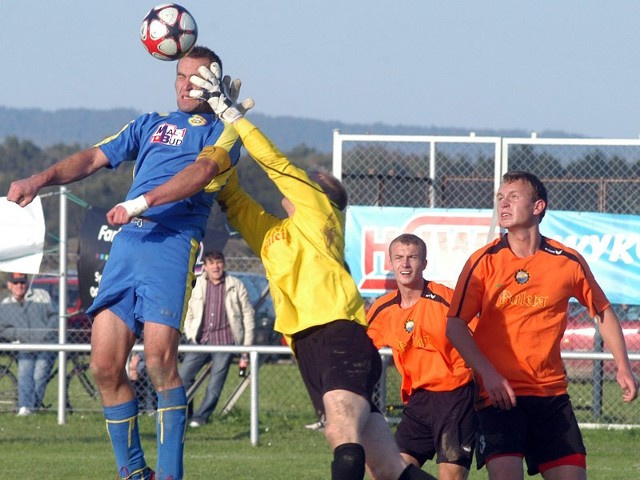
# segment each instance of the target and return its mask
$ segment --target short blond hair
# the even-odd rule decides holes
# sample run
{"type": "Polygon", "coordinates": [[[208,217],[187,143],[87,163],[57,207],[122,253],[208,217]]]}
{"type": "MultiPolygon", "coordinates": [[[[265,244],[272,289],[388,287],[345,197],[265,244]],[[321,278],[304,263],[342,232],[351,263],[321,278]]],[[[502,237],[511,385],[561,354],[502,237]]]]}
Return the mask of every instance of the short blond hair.
{"type": "Polygon", "coordinates": [[[427,260],[427,248],[426,244],[423,239],[416,235],[407,233],[403,233],[391,241],[389,245],[389,254],[391,258],[391,250],[394,245],[398,243],[405,245],[413,245],[418,247],[422,257],[420,260],[427,260]]]}

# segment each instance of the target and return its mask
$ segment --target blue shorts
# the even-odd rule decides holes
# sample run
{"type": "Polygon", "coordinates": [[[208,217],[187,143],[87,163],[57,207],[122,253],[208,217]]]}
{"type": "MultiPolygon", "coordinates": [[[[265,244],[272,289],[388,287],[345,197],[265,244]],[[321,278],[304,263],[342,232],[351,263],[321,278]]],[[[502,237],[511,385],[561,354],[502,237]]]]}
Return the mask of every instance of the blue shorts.
{"type": "Polygon", "coordinates": [[[145,321],[163,324],[181,330],[195,277],[193,271],[195,256],[199,243],[196,239],[149,221],[140,221],[124,225],[115,238],[101,278],[97,295],[87,314],[92,317],[104,308],[108,309],[123,320],[130,330],[139,337],[145,321]]]}
{"type": "Polygon", "coordinates": [[[482,409],[478,412],[479,428],[477,447],[477,465],[479,469],[493,457],[504,455],[518,455],[524,457],[527,464],[528,475],[537,475],[540,465],[546,463],[576,454],[586,454],[585,448],[579,427],[568,394],[557,396],[546,397],[526,396],[517,396],[517,405],[510,410],[503,410],[490,406],[482,409]]]}

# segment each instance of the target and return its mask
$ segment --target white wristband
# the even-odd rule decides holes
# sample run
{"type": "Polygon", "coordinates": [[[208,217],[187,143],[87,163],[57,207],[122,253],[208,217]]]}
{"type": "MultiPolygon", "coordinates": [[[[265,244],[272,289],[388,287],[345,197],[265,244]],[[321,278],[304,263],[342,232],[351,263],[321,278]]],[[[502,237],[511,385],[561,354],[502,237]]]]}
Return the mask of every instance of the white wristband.
{"type": "Polygon", "coordinates": [[[133,199],[117,204],[117,206],[124,207],[130,217],[135,217],[146,211],[149,207],[144,195],[141,195],[133,199]]]}

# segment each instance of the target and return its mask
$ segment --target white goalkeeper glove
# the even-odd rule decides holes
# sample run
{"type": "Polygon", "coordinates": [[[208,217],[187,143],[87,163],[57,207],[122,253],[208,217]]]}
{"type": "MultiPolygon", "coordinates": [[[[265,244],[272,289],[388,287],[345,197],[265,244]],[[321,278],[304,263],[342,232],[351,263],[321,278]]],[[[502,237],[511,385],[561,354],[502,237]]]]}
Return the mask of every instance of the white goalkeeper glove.
{"type": "Polygon", "coordinates": [[[243,116],[252,108],[254,107],[255,103],[253,98],[247,98],[238,104],[238,100],[242,83],[241,79],[233,79],[233,81],[229,75],[225,75],[222,80],[222,90],[243,116]]]}
{"type": "Polygon", "coordinates": [[[216,115],[226,122],[232,123],[243,117],[246,112],[255,105],[254,101],[250,98],[243,101],[240,105],[236,104],[238,98],[241,85],[241,79],[231,80],[230,76],[225,76],[221,83],[221,70],[218,62],[213,62],[209,68],[202,66],[198,68],[198,75],[192,75],[189,81],[202,89],[194,89],[189,92],[191,98],[207,101],[216,115]]]}

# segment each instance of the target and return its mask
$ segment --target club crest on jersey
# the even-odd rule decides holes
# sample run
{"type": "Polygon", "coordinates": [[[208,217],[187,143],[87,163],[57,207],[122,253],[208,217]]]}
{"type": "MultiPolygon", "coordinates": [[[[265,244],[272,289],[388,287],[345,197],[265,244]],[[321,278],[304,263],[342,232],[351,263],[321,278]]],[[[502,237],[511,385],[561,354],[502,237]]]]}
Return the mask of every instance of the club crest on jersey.
{"type": "Polygon", "coordinates": [[[200,115],[194,115],[189,118],[188,123],[193,126],[202,126],[207,125],[207,121],[205,118],[200,115]]]}
{"type": "Polygon", "coordinates": [[[412,333],[414,329],[415,325],[415,322],[411,319],[406,320],[404,326],[405,330],[409,333],[412,333]]]}
{"type": "Polygon", "coordinates": [[[524,284],[528,282],[530,278],[530,273],[523,269],[518,269],[520,270],[517,270],[514,276],[515,279],[518,284],[524,284]]]}
{"type": "Polygon", "coordinates": [[[159,125],[155,132],[151,135],[151,143],[160,143],[168,145],[177,146],[181,145],[186,134],[186,128],[180,129],[175,125],[164,123],[159,125]]]}

